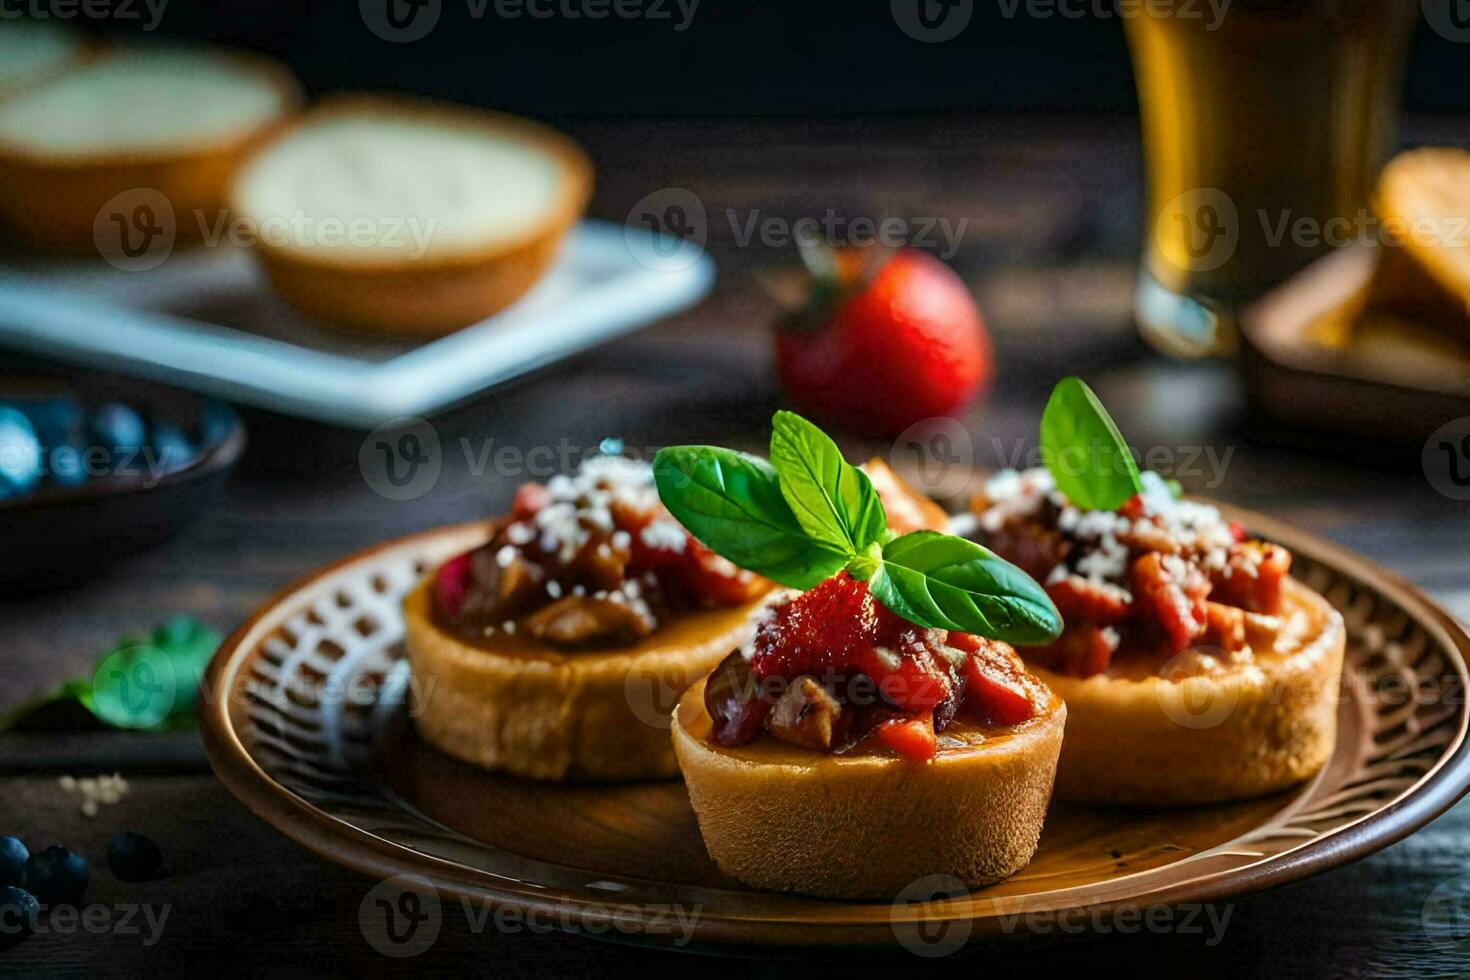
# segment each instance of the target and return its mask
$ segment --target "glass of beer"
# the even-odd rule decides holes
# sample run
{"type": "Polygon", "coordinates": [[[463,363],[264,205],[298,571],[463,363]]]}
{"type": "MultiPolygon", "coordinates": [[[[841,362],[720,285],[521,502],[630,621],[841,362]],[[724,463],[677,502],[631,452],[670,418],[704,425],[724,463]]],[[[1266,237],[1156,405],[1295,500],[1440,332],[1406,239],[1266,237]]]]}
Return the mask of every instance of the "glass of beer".
{"type": "Polygon", "coordinates": [[[1236,342],[1233,310],[1339,243],[1346,223],[1365,219],[1373,180],[1394,147],[1406,55],[1421,4],[1407,0],[1141,0],[1124,22],[1140,99],[1147,187],[1146,251],[1134,302],[1143,335],[1166,352],[1194,356],[1232,351],[1236,342]]]}

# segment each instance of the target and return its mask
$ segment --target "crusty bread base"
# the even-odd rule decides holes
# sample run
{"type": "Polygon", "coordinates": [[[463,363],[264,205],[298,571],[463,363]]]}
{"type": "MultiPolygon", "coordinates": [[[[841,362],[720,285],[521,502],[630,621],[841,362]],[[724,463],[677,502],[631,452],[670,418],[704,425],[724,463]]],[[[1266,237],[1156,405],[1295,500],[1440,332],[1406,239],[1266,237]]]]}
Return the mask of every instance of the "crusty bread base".
{"type": "Polygon", "coordinates": [[[404,599],[406,642],[413,677],[411,714],[421,736],[442,751],[476,765],[538,779],[628,780],[675,777],[679,771],[668,738],[668,705],[749,636],[749,615],[759,604],[688,614],[666,624],[648,640],[623,650],[557,651],[525,638],[504,637],[492,646],[475,645],[441,628],[431,616],[431,575],[404,599]]]}
{"type": "Polygon", "coordinates": [[[1048,714],[979,744],[943,744],[933,762],[918,762],[891,755],[863,754],[835,756],[790,746],[764,734],[747,746],[726,749],[707,740],[712,723],[703,705],[703,681],[684,694],[675,715],[672,740],[708,852],[721,869],[750,886],[829,897],[894,899],[906,886],[927,875],[952,875],[973,887],[999,880],[1026,866],[1035,852],[1052,785],[1068,709],[1056,698],[1048,714]]]}
{"type": "Polygon", "coordinates": [[[544,228],[537,237],[483,257],[440,261],[429,256],[394,267],[331,265],[302,260],[298,252],[262,243],[256,251],[277,293],[290,304],[323,322],[386,335],[442,336],[496,314],[524,295],[547,272],[577,214],[544,228]]]}
{"type": "MultiPolygon", "coordinates": [[[[439,255],[431,252],[413,259],[391,256],[381,261],[345,260],[332,254],[261,240],[255,250],[279,295],[298,309],[326,323],[382,335],[442,336],[494,315],[518,299],[542,278],[559,251],[564,237],[584,211],[593,187],[593,163],[575,142],[554,130],[524,118],[403,97],[377,96],[343,96],[323,102],[295,124],[301,128],[336,114],[368,110],[386,115],[406,115],[439,120],[469,132],[486,128],[500,134],[513,133],[541,147],[564,171],[559,205],[538,228],[513,241],[497,242],[478,251],[439,255]]],[[[249,215],[236,187],[233,210],[249,215]]],[[[279,137],[289,139],[290,129],[279,137]]]]}
{"type": "Polygon", "coordinates": [[[287,120],[300,101],[300,90],[288,70],[253,55],[230,53],[227,57],[244,63],[283,93],[286,107],[281,117],[226,141],[215,141],[186,150],[147,152],[120,152],[114,156],[52,157],[0,149],[0,219],[29,244],[57,251],[98,253],[95,224],[103,207],[117,195],[137,189],[157,191],[172,205],[177,243],[197,243],[216,230],[228,231],[223,223],[230,182],[238,165],[287,120]]]}
{"type": "Polygon", "coordinates": [[[1335,743],[1339,688],[1346,634],[1341,616],[1323,598],[1291,579],[1286,584],[1287,603],[1307,613],[1315,631],[1291,654],[1255,653],[1253,665],[1231,668],[1224,672],[1172,680],[1157,676],[1136,680],[1099,675],[1081,680],[1028,664],[1029,669],[1064,699],[1070,714],[1056,782],[1056,798],[1071,802],[1150,806],[1185,806],[1254,797],[1286,788],[1312,776],[1327,760],[1335,743]]]}

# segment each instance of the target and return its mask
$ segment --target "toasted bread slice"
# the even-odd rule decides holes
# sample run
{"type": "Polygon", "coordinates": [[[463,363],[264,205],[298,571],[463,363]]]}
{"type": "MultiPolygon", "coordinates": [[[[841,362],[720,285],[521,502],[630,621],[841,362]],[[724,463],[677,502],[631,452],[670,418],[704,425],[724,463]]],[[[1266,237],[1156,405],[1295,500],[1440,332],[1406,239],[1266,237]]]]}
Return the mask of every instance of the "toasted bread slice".
{"type": "Polygon", "coordinates": [[[1383,224],[1384,241],[1371,283],[1359,302],[1360,307],[1402,313],[1464,338],[1470,336],[1470,152],[1459,148],[1429,147],[1402,152],[1383,168],[1374,196],[1373,209],[1383,224]]]}
{"type": "Polygon", "coordinates": [[[1258,796],[1290,787],[1315,774],[1331,756],[1335,738],[1346,631],[1340,614],[1320,596],[1290,578],[1284,584],[1284,613],[1277,634],[1255,639],[1248,663],[1215,664],[1210,654],[1199,654],[1197,665],[1180,658],[1160,673],[1138,678],[1106,673],[1084,678],[1062,675],[1028,663],[1028,668],[1066,701],[1070,715],[1056,782],[1057,798],[1071,802],[1155,806],[1186,806],[1258,796]]]}
{"type": "Polygon", "coordinates": [[[258,154],[241,172],[232,196],[238,213],[261,229],[300,217],[302,235],[261,236],[257,251],[279,293],[291,304],[324,321],[389,333],[441,335],[491,316],[523,295],[546,272],[565,234],[584,210],[592,185],[592,164],[574,143],[552,130],[523,119],[475,110],[389,98],[348,98],[316,110],[258,154]],[[328,236],[324,231],[356,224],[363,234],[328,236]]]}
{"type": "Polygon", "coordinates": [[[50,21],[0,19],[0,100],[59,75],[79,63],[85,55],[88,47],[80,34],[66,26],[50,21]]]}
{"type": "Polygon", "coordinates": [[[790,745],[765,734],[739,748],[726,748],[709,740],[712,723],[703,703],[703,680],[683,695],[673,723],[674,748],[708,852],[723,871],[752,886],[829,897],[891,899],[924,875],[949,874],[974,887],[998,880],[1024,867],[1035,852],[1052,785],[1068,710],[1055,695],[1044,714],[995,736],[955,724],[940,736],[938,755],[926,763],[886,754],[832,755],[790,745]]]}
{"type": "Polygon", "coordinates": [[[140,189],[161,194],[171,205],[178,240],[198,240],[215,227],[226,200],[229,177],[243,155],[293,111],[299,99],[296,83],[285,69],[258,57],[206,49],[120,49],[0,103],[0,216],[35,244],[81,250],[98,248],[93,229],[105,205],[122,193],[140,189]]]}
{"type": "Polygon", "coordinates": [[[559,651],[523,635],[500,633],[482,642],[471,642],[439,625],[431,614],[432,575],[405,599],[406,643],[415,684],[412,714],[421,736],[442,751],[476,765],[537,779],[629,780],[677,777],[678,771],[668,733],[668,713],[680,692],[707,674],[726,654],[750,637],[750,616],[759,603],[685,614],[662,625],[648,640],[618,649],[559,651]]]}

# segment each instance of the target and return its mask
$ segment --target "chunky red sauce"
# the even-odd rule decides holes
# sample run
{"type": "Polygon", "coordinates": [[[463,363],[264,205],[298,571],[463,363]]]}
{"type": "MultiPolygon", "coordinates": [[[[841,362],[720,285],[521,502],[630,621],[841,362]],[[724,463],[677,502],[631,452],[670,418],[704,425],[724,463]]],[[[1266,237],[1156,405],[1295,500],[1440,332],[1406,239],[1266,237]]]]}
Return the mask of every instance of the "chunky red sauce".
{"type": "Polygon", "coordinates": [[[980,496],[974,506],[981,525],[977,539],[1042,582],[1066,623],[1063,634],[1049,646],[1027,650],[1028,659],[1079,678],[1104,673],[1117,658],[1133,658],[1161,664],[1186,649],[1228,655],[1247,646],[1247,614],[1273,616],[1281,612],[1282,588],[1292,557],[1282,546],[1251,539],[1239,525],[1222,519],[1215,508],[1177,500],[1157,491],[1133,497],[1114,512],[1079,512],[1056,493],[1044,471],[1009,475],[996,497],[980,496]]]}
{"type": "Polygon", "coordinates": [[[937,734],[958,718],[986,726],[1012,726],[1032,718],[1045,698],[1045,690],[1028,674],[1009,645],[964,634],[919,627],[895,615],[873,597],[866,584],[842,572],[807,592],[772,606],[758,624],[748,657],[737,649],[713,673],[705,689],[706,706],[714,722],[713,738],[722,745],[745,745],[763,731],[785,741],[822,751],[843,752],[875,743],[916,759],[933,758],[937,734]]]}
{"type": "Polygon", "coordinates": [[[562,647],[632,643],[654,632],[662,618],[687,609],[746,604],[769,588],[769,583],[715,555],[686,532],[659,503],[647,464],[604,456],[587,462],[574,476],[523,485],[516,494],[510,514],[485,545],[445,562],[436,572],[435,605],[440,619],[472,636],[522,630],[549,644],[562,647]]]}

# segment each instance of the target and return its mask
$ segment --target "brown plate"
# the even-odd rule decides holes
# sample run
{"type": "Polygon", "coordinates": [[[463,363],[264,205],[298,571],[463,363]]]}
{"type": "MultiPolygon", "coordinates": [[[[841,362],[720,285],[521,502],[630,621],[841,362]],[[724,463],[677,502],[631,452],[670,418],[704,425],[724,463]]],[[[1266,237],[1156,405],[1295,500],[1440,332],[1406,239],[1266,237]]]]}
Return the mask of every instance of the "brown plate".
{"type": "Polygon", "coordinates": [[[543,923],[609,937],[703,947],[899,944],[932,955],[969,940],[1031,939],[1064,931],[1057,923],[1093,923],[1155,907],[1216,901],[1297,879],[1363,856],[1407,835],[1452,805],[1470,784],[1465,693],[1470,634],[1409,584],[1357,556],[1259,515],[1223,507],[1231,517],[1295,551],[1297,575],[1342,610],[1349,633],[1337,748],[1324,771],[1296,790],[1245,803],[1161,812],[1052,807],[1035,860],[1011,879],[970,893],[926,877],[892,902],[830,901],[752,890],[725,876],[708,860],[681,783],[550,786],[490,775],[445,757],[416,738],[408,715],[399,600],[428,568],[484,538],[484,524],[427,531],[351,557],[294,585],[266,605],[221,648],[208,671],[202,724],[206,746],[220,779],[257,814],[327,858],[383,879],[401,875],[444,900],[467,900],[543,923]]]}

